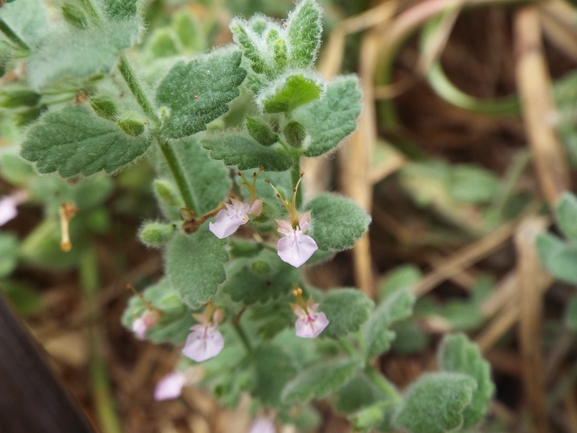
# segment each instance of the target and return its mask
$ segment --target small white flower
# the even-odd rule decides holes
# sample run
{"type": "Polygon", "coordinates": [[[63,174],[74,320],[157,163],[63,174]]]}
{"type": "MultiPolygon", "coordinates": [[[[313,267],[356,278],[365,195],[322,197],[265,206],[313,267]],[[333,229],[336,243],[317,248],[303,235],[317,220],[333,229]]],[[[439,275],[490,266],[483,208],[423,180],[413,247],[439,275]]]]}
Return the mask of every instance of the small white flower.
{"type": "Polygon", "coordinates": [[[137,335],[139,339],[143,340],[145,337],[146,331],[156,325],[156,324],[160,318],[160,314],[155,310],[151,309],[147,309],[142,315],[142,316],[134,320],[132,326],[132,331],[137,335]]]}
{"type": "Polygon", "coordinates": [[[298,304],[291,304],[293,311],[298,317],[295,326],[297,336],[303,338],[315,338],[328,326],[329,322],[324,312],[316,312],[319,304],[314,302],[311,296],[306,303],[302,298],[302,289],[296,288],[293,292],[298,304]]]}
{"type": "Polygon", "coordinates": [[[277,433],[273,422],[271,418],[259,416],[254,420],[249,429],[249,433],[277,433]]]}
{"type": "Polygon", "coordinates": [[[202,315],[194,315],[195,319],[200,323],[191,328],[192,332],[188,337],[182,352],[184,355],[197,362],[201,362],[214,357],[220,353],[224,346],[224,339],[217,326],[222,317],[223,310],[217,308],[211,302],[202,315]]]}
{"type": "Polygon", "coordinates": [[[234,233],[238,228],[249,220],[248,214],[251,210],[251,208],[248,204],[238,200],[232,199],[232,204],[224,203],[226,208],[219,211],[216,217],[216,222],[209,224],[209,228],[212,233],[220,239],[226,238],[234,233]]]}
{"type": "Polygon", "coordinates": [[[155,400],[159,401],[176,398],[180,396],[183,387],[187,382],[187,378],[185,374],[179,371],[175,371],[170,373],[161,379],[157,384],[155,388],[154,396],[155,400]]]}
{"type": "Polygon", "coordinates": [[[294,229],[290,221],[276,220],[279,226],[278,230],[283,236],[278,242],[277,246],[278,254],[282,260],[297,268],[304,264],[313,254],[319,248],[313,238],[305,234],[310,225],[310,213],[308,212],[300,216],[298,224],[294,229]]]}

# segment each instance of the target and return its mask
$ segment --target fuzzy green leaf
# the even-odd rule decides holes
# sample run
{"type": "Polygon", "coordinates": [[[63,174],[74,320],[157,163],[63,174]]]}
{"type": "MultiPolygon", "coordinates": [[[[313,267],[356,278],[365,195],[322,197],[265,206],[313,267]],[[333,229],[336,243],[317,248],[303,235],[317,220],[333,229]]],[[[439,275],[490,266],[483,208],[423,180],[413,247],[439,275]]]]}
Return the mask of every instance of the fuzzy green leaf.
{"type": "Polygon", "coordinates": [[[471,402],[473,394],[477,386],[476,381],[467,375],[457,373],[437,372],[422,375],[409,389],[405,397],[405,402],[398,411],[395,421],[396,427],[415,433],[446,433],[455,431],[461,428],[464,422],[464,412],[471,402]]]}
{"type": "Polygon", "coordinates": [[[240,51],[232,47],[225,47],[199,57],[189,63],[179,62],[173,67],[157,88],[156,99],[158,104],[169,108],[169,113],[164,122],[162,132],[167,138],[179,138],[191,135],[206,129],[206,125],[224,114],[228,111],[228,104],[240,94],[238,87],[244,80],[246,73],[240,66],[242,55],[240,51]]]}
{"type": "Polygon", "coordinates": [[[550,233],[539,233],[536,238],[535,241],[536,246],[539,257],[544,266],[550,271],[550,259],[556,252],[561,250],[566,244],[559,237],[554,235],[550,233]]]}
{"type": "Polygon", "coordinates": [[[363,371],[358,371],[353,378],[336,392],[333,398],[335,409],[339,412],[347,414],[351,414],[379,402],[387,400],[387,395],[370,380],[363,371]]]}
{"type": "Polygon", "coordinates": [[[283,147],[279,145],[265,147],[259,143],[248,134],[247,133],[228,133],[224,135],[216,134],[208,135],[200,141],[202,146],[210,151],[210,157],[217,160],[222,160],[227,166],[235,166],[240,170],[245,170],[262,167],[268,171],[284,171],[289,169],[292,164],[292,159],[283,147]]]}
{"type": "Polygon", "coordinates": [[[34,46],[42,43],[49,30],[48,16],[45,4],[40,0],[19,0],[14,2],[6,2],[0,9],[0,19],[4,20],[11,30],[30,46],[34,46]]]}
{"type": "Polygon", "coordinates": [[[288,39],[290,50],[290,63],[292,67],[299,68],[307,68],[312,64],[316,57],[320,45],[322,30],[321,10],[318,4],[313,0],[303,0],[297,6],[294,11],[289,14],[288,23],[288,39]]]}
{"type": "Polygon", "coordinates": [[[281,347],[273,345],[264,345],[258,347],[254,354],[256,375],[254,387],[251,391],[252,396],[259,400],[264,405],[280,408],[282,404],[280,396],[283,389],[296,372],[296,369],[290,357],[281,347]]]}
{"type": "Polygon", "coordinates": [[[369,319],[370,311],[374,304],[367,296],[357,289],[334,289],[328,292],[320,303],[319,311],[324,312],[329,322],[329,324],[321,335],[337,339],[341,338],[352,332],[358,331],[363,323],[369,319]]]}
{"type": "Polygon", "coordinates": [[[138,0],[100,0],[104,8],[106,14],[109,19],[113,20],[125,20],[136,16],[138,12],[138,0]]]}
{"type": "Polygon", "coordinates": [[[561,247],[553,252],[553,254],[547,258],[546,267],[552,275],[561,280],[570,283],[577,283],[577,268],[575,265],[577,262],[577,244],[572,243],[570,244],[565,244],[561,247]]]}
{"type": "Polygon", "coordinates": [[[17,264],[18,254],[18,241],[17,237],[11,234],[5,233],[0,233],[0,278],[7,277],[15,268],[17,264]]]}
{"type": "MultiPolygon", "coordinates": [[[[214,209],[224,200],[232,183],[228,175],[229,171],[223,164],[210,158],[207,151],[201,147],[195,137],[189,137],[179,140],[171,141],[164,146],[170,146],[177,159],[183,173],[185,181],[192,196],[193,203],[185,203],[199,216],[214,209]]],[[[165,159],[158,156],[158,168],[160,175],[174,186],[174,181],[171,170],[167,166],[165,159]]],[[[178,212],[185,200],[183,198],[176,201],[175,205],[165,207],[165,212],[174,218],[178,218],[178,212]]]]}
{"type": "Polygon", "coordinates": [[[321,99],[295,110],[293,118],[304,125],[310,137],[310,142],[305,147],[305,155],[311,157],[318,156],[334,149],[350,134],[357,129],[357,120],[362,108],[361,101],[361,92],[357,76],[347,76],[336,79],[328,85],[325,95],[321,99]]]}
{"type": "MultiPolygon", "coordinates": [[[[172,343],[177,345],[183,344],[190,333],[190,328],[196,323],[192,316],[192,311],[185,306],[171,287],[168,279],[164,278],[154,285],[144,290],[142,295],[145,300],[151,303],[152,307],[161,312],[162,316],[156,325],[146,331],[146,338],[155,343],[172,343]]],[[[145,312],[146,306],[141,297],[137,296],[133,296],[130,300],[126,309],[122,317],[122,323],[127,329],[132,330],[132,323],[145,312]]]]}
{"type": "Polygon", "coordinates": [[[394,269],[387,274],[379,290],[379,299],[385,299],[394,292],[400,289],[410,288],[420,280],[422,274],[419,268],[414,265],[403,265],[394,269]]]}
{"type": "Polygon", "coordinates": [[[490,171],[475,165],[458,164],[452,167],[446,185],[449,196],[458,201],[465,203],[485,203],[491,200],[495,195],[497,188],[499,188],[499,181],[495,174],[490,171]]]}
{"type": "Polygon", "coordinates": [[[366,349],[365,354],[367,358],[371,358],[389,350],[391,342],[396,336],[395,332],[388,330],[391,324],[399,320],[409,317],[412,313],[414,303],[416,299],[409,288],[403,288],[391,293],[375,310],[371,315],[369,320],[363,328],[363,334],[365,339],[366,349]]]}
{"type": "Polygon", "coordinates": [[[270,126],[260,119],[253,117],[246,117],[246,124],[247,130],[252,137],[261,144],[265,146],[269,146],[278,142],[278,135],[274,133],[270,126]]]}
{"type": "Polygon", "coordinates": [[[282,399],[287,403],[305,403],[314,398],[321,398],[325,396],[330,392],[339,388],[348,382],[361,365],[359,361],[346,358],[341,358],[319,363],[300,371],[292,381],[287,384],[282,393],[282,399]]]}
{"type": "Polygon", "coordinates": [[[72,77],[86,78],[100,72],[108,73],[116,63],[120,53],[139,41],[140,23],[136,20],[112,21],[104,23],[97,27],[92,27],[85,29],[72,28],[62,29],[52,32],[46,39],[39,50],[34,51],[28,60],[27,69],[29,82],[36,91],[56,80],[72,77]]]}
{"type": "Polygon", "coordinates": [[[22,146],[22,156],[29,161],[37,163],[36,168],[41,173],[49,173],[58,172],[63,177],[69,177],[81,174],[87,176],[103,170],[109,173],[113,173],[143,155],[151,143],[151,138],[146,136],[140,137],[132,137],[121,131],[115,123],[96,116],[90,109],[80,105],[72,105],[58,111],[50,112],[43,116],[39,123],[30,129],[22,146]]]}
{"type": "Polygon", "coordinates": [[[316,242],[319,248],[323,250],[334,251],[341,251],[347,249],[353,248],[357,240],[361,238],[366,231],[371,220],[370,216],[353,201],[344,197],[332,194],[324,194],[314,198],[306,206],[306,210],[312,211],[311,218],[311,223],[312,227],[309,234],[316,242]]]}
{"type": "Polygon", "coordinates": [[[322,85],[319,81],[301,74],[290,75],[284,79],[278,84],[272,86],[272,88],[263,92],[262,101],[262,105],[265,112],[270,113],[280,113],[282,112],[289,113],[296,108],[318,99],[322,91],[322,85]]]}
{"type": "Polygon", "coordinates": [[[463,428],[468,429],[477,424],[483,417],[487,411],[489,402],[494,392],[495,387],[491,380],[490,364],[482,358],[479,348],[475,343],[470,342],[464,334],[447,335],[441,344],[441,348],[439,354],[439,367],[445,371],[466,374],[476,380],[477,384],[477,388],[473,393],[470,405],[466,407],[462,413],[463,417],[463,428]]]}
{"type": "Polygon", "coordinates": [[[199,308],[202,304],[206,302],[216,293],[218,285],[224,281],[226,276],[224,266],[229,257],[225,249],[226,241],[219,239],[210,232],[206,222],[192,235],[177,233],[168,245],[166,253],[166,273],[172,285],[184,303],[193,309],[199,308]]]}
{"type": "Polygon", "coordinates": [[[562,195],[556,206],[556,217],[558,225],[564,235],[568,238],[573,239],[577,239],[577,197],[573,194],[567,192],[562,195]]]}
{"type": "Polygon", "coordinates": [[[227,272],[228,277],[221,289],[224,293],[228,293],[234,301],[241,302],[246,305],[251,305],[258,302],[263,303],[289,293],[292,287],[299,279],[299,273],[297,269],[287,264],[280,259],[277,254],[269,250],[262,250],[258,256],[250,259],[241,259],[232,264],[227,272]]]}
{"type": "Polygon", "coordinates": [[[259,74],[268,72],[269,68],[265,59],[261,51],[258,46],[258,37],[248,25],[245,21],[235,17],[230,24],[230,28],[234,41],[240,48],[246,58],[250,60],[253,71],[259,74]]]}

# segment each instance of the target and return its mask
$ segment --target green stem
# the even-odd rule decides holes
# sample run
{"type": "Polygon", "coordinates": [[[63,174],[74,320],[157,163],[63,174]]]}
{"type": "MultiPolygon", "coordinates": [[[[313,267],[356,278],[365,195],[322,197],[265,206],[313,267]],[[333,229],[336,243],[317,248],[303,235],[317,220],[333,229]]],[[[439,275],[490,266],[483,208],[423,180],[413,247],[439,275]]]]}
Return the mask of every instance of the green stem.
{"type": "Polygon", "coordinates": [[[118,68],[133,95],[145,114],[158,126],[160,124],[160,120],[154,109],[154,108],[148,96],[136,75],[125,54],[121,54],[118,68]]]}
{"type": "Polygon", "coordinates": [[[0,31],[11,41],[20,48],[26,51],[30,51],[30,47],[16,34],[4,20],[0,18],[0,31]]]}
{"type": "Polygon", "coordinates": [[[102,346],[95,322],[98,314],[98,302],[97,297],[99,285],[98,267],[95,253],[93,249],[88,249],[82,256],[80,264],[80,278],[84,296],[84,305],[87,310],[88,328],[88,333],[90,349],[90,370],[92,395],[97,412],[97,414],[102,431],[109,433],[122,433],[121,425],[114,406],[112,394],[110,388],[110,383],[105,362],[103,357],[101,348],[102,346]]]}
{"type": "Polygon", "coordinates": [[[396,389],[383,375],[378,372],[372,367],[368,365],[364,370],[365,373],[375,384],[380,389],[389,397],[394,405],[399,404],[402,400],[402,398],[396,389]]]}
{"type": "Polygon", "coordinates": [[[239,337],[246,349],[249,354],[252,354],[253,350],[253,349],[249,341],[245,331],[241,324],[239,323],[240,324],[233,325],[233,326],[239,337]]]}
{"type": "Polygon", "coordinates": [[[180,163],[173,147],[166,142],[162,142],[157,138],[157,142],[162,154],[165,159],[174,179],[187,208],[196,212],[198,211],[193,196],[192,192],[187,182],[180,163]]]}
{"type": "Polygon", "coordinates": [[[347,341],[343,339],[339,340],[341,346],[349,356],[356,358],[362,358],[362,357],[356,349],[347,341]]]}
{"type": "MultiPolygon", "coordinates": [[[[300,157],[296,157],[291,170],[291,179],[293,187],[295,187],[301,177],[300,157]]],[[[297,210],[302,207],[303,196],[302,189],[303,187],[301,183],[297,192],[295,205],[297,210]]]]}
{"type": "Polygon", "coordinates": [[[503,216],[503,211],[507,203],[513,194],[517,183],[531,159],[531,152],[523,150],[514,157],[513,161],[505,175],[503,183],[501,187],[497,189],[496,193],[490,207],[491,210],[501,217],[503,216]]]}

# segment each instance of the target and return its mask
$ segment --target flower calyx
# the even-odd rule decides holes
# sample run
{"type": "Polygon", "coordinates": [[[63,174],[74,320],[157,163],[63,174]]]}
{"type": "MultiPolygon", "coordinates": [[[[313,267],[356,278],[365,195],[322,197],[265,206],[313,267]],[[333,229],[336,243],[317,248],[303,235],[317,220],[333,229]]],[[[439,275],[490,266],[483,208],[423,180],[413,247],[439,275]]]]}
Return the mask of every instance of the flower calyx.
{"type": "Polygon", "coordinates": [[[225,204],[221,203],[214,209],[210,211],[199,217],[195,217],[195,212],[187,208],[180,209],[180,216],[183,221],[182,226],[182,230],[187,234],[191,234],[195,233],[206,220],[218,214],[225,206],[225,204]]]}
{"type": "Polygon", "coordinates": [[[210,300],[203,313],[193,315],[198,324],[191,327],[191,332],[187,339],[184,347],[182,353],[189,358],[197,362],[201,362],[214,357],[220,353],[224,346],[224,339],[217,327],[222,320],[224,311],[217,308],[210,300]]]}
{"type": "Polygon", "coordinates": [[[320,304],[314,302],[311,296],[305,303],[302,297],[302,290],[299,286],[292,290],[297,302],[296,304],[290,304],[294,314],[298,316],[295,324],[296,334],[298,337],[305,338],[315,338],[328,326],[329,322],[324,313],[316,311],[319,305],[320,304]]]}

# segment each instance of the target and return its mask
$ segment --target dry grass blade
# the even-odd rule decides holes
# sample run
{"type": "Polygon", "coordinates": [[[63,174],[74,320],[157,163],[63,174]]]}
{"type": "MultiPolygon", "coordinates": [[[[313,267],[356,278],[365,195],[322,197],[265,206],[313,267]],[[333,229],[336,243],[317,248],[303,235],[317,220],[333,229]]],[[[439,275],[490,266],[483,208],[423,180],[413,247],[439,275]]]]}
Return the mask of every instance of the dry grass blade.
{"type": "Polygon", "coordinates": [[[535,424],[535,431],[546,433],[550,430],[546,405],[545,382],[541,340],[542,288],[539,283],[542,276],[545,272],[541,266],[535,245],[535,239],[538,233],[543,232],[548,227],[548,219],[541,217],[532,217],[525,220],[519,225],[514,237],[517,254],[517,270],[519,278],[518,303],[520,311],[519,339],[522,362],[523,382],[528,405],[535,424]]]}
{"type": "Polygon", "coordinates": [[[577,399],[575,395],[575,390],[572,388],[570,388],[565,395],[564,400],[565,415],[566,419],[566,424],[570,433],[577,433],[577,399]]]}
{"type": "Polygon", "coordinates": [[[424,295],[433,289],[440,283],[462,272],[463,269],[467,268],[472,264],[488,255],[492,252],[499,248],[512,236],[514,228],[514,224],[510,223],[502,226],[496,231],[474,243],[463,248],[455,253],[436,269],[428,274],[415,285],[413,289],[414,294],[419,297],[424,295]]]}
{"type": "Polygon", "coordinates": [[[577,28],[574,26],[577,21],[577,11],[568,3],[561,0],[553,0],[539,4],[540,20],[545,34],[549,40],[566,54],[574,59],[577,59],[577,28]]]}
{"type": "Polygon", "coordinates": [[[569,171],[565,154],[553,127],[555,108],[551,90],[551,82],[544,55],[542,45],[538,11],[535,7],[525,7],[518,10],[515,19],[515,47],[517,52],[516,69],[516,78],[522,104],[526,132],[533,156],[537,176],[542,192],[550,206],[554,206],[561,194],[570,188],[569,171]]]}

